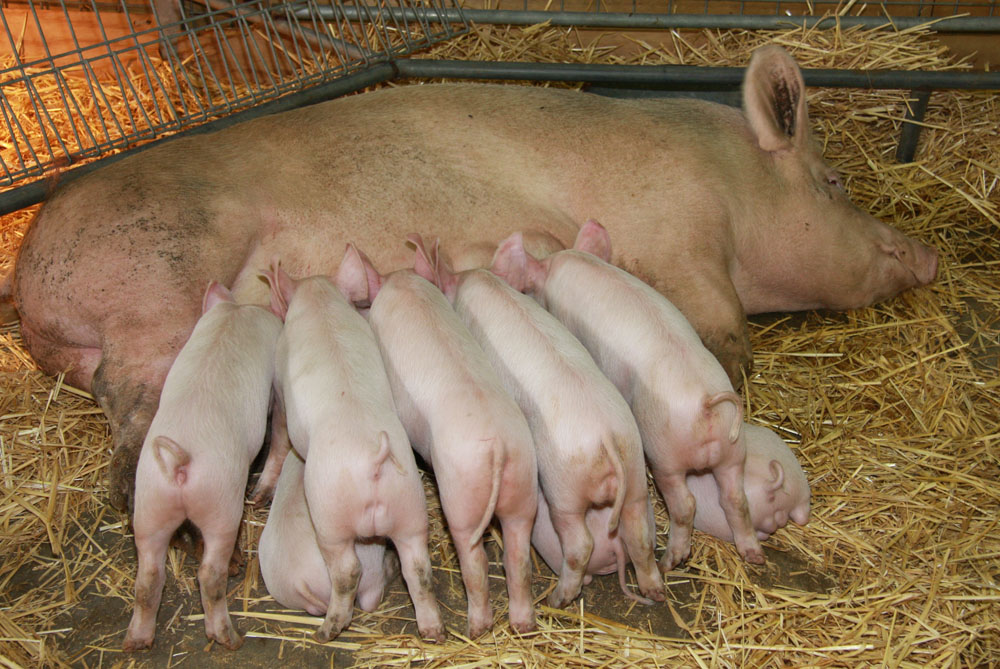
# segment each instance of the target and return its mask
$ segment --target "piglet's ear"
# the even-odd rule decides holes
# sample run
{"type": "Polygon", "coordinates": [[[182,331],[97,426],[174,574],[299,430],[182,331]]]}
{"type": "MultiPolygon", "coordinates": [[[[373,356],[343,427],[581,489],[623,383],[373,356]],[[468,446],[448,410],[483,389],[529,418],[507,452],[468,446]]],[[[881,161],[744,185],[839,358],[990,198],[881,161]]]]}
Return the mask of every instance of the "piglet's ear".
{"type": "Polygon", "coordinates": [[[767,488],[768,492],[772,493],[776,492],[782,488],[784,481],[784,471],[782,466],[778,460],[771,460],[769,464],[770,479],[767,483],[767,488]]]}
{"type": "Polygon", "coordinates": [[[369,259],[352,244],[347,244],[344,257],[341,263],[336,276],[336,284],[341,291],[349,301],[358,306],[370,305],[381,288],[382,278],[375,269],[369,259]]]}
{"type": "Polygon", "coordinates": [[[491,272],[502,278],[517,291],[524,292],[530,288],[528,273],[528,256],[524,246],[523,237],[520,232],[516,232],[499,243],[491,263],[491,272]]]}
{"type": "Polygon", "coordinates": [[[209,284],[203,298],[202,314],[206,313],[212,307],[222,302],[236,302],[230,290],[220,283],[213,280],[209,284]]]}
{"type": "Polygon", "coordinates": [[[447,296],[450,301],[454,302],[457,293],[458,285],[458,274],[456,274],[442,256],[440,249],[440,238],[435,238],[432,249],[431,255],[432,265],[434,269],[434,274],[437,278],[436,283],[441,291],[447,296]]]}
{"type": "Polygon", "coordinates": [[[408,245],[413,247],[415,251],[414,264],[414,272],[431,283],[437,284],[438,280],[433,262],[427,251],[422,238],[418,233],[412,233],[406,237],[408,245]]]}
{"type": "Polygon", "coordinates": [[[755,50],[745,74],[743,86],[743,104],[745,114],[761,148],[767,151],[785,150],[800,147],[809,139],[809,128],[804,81],[799,67],[782,47],[775,45],[768,45],[755,50]]]}
{"type": "Polygon", "coordinates": [[[611,245],[610,238],[606,229],[594,219],[589,219],[581,228],[575,240],[573,249],[583,251],[589,253],[606,262],[611,262],[611,245]]]}
{"type": "Polygon", "coordinates": [[[297,284],[280,266],[280,262],[276,257],[272,262],[269,270],[264,270],[260,274],[270,285],[270,311],[284,321],[290,303],[296,289],[297,284]]]}

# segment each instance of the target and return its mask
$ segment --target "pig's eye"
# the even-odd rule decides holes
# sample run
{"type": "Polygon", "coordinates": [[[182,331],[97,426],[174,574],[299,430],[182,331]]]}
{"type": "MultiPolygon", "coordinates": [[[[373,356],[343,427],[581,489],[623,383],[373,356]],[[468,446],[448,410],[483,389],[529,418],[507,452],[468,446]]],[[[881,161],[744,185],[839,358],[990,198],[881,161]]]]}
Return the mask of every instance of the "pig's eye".
{"type": "Polygon", "coordinates": [[[836,173],[830,173],[827,177],[828,184],[833,186],[839,189],[839,190],[843,190],[844,188],[840,178],[836,173]]]}

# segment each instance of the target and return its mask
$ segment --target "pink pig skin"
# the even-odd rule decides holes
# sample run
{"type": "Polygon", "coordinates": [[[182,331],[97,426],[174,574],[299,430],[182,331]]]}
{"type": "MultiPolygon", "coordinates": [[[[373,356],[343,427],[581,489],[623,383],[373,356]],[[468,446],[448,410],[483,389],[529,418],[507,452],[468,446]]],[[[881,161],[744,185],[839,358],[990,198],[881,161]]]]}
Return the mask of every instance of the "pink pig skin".
{"type": "Polygon", "coordinates": [[[243,511],[243,501],[250,465],[263,443],[274,367],[274,349],[282,326],[280,319],[258,306],[237,306],[226,289],[213,282],[206,291],[202,316],[168,372],[159,404],[139,457],[133,524],[138,555],[134,611],[123,646],[128,652],[152,646],[155,633],[155,621],[165,579],[164,563],[170,538],[185,519],[190,519],[204,537],[204,551],[198,575],[207,636],[229,649],[237,649],[243,641],[232,625],[226,603],[229,558],[233,553],[243,511]]]}
{"type": "Polygon", "coordinates": [[[410,270],[400,270],[374,282],[368,279],[377,273],[363,253],[348,254],[340,274],[351,273],[348,280],[360,292],[369,284],[380,284],[377,295],[368,294],[372,306],[367,316],[380,347],[398,414],[415,449],[434,470],[445,516],[458,555],[468,600],[468,634],[475,639],[493,626],[488,583],[488,561],[481,538],[495,512],[502,525],[505,568],[511,626],[520,633],[535,630],[531,588],[530,538],[536,512],[537,474],[535,451],[530,430],[520,409],[504,389],[485,354],[439,289],[410,270]]]}
{"type": "Polygon", "coordinates": [[[16,263],[13,292],[27,349],[47,374],[67,371],[66,381],[91,392],[108,417],[115,450],[109,471],[111,503],[123,509],[133,487],[135,463],[169,365],[194,326],[203,289],[211,277],[232,285],[241,302],[264,303],[268,298],[256,272],[278,255],[296,275],[334,274],[338,249],[353,239],[369,240],[366,250],[383,272],[410,266],[412,257],[398,240],[415,229],[441,238],[454,267],[464,269],[482,261],[484,244],[493,244],[530,224],[539,238],[570,246],[582,221],[593,216],[604,223],[616,240],[617,262],[659,289],[682,311],[736,384],[752,359],[744,314],[821,307],[842,309],[863,306],[934,279],[938,254],[855,207],[809,135],[805,85],[794,61],[777,45],[756,50],[745,73],[744,111],[695,99],[620,100],[550,88],[505,85],[445,84],[394,87],[346,97],[242,123],[222,131],[168,142],[74,180],[65,177],[28,229],[16,263]]]}
{"type": "Polygon", "coordinates": [[[276,388],[287,419],[288,435],[294,449],[305,459],[304,486],[308,506],[331,581],[331,594],[325,618],[315,637],[324,643],[349,626],[362,568],[354,548],[357,540],[379,537],[391,538],[399,554],[401,569],[414,605],[420,635],[442,641],[445,633],[432,587],[432,571],[427,547],[428,525],[424,492],[406,433],[396,414],[389,385],[374,335],[364,318],[350,304],[337,286],[323,276],[313,276],[296,282],[276,266],[267,275],[275,303],[286,307],[285,325],[277,345],[275,359],[276,388]]]}
{"type": "MultiPolygon", "coordinates": [[[[266,523],[259,540],[258,555],[261,572],[268,592],[283,606],[304,610],[312,615],[324,616],[328,608],[331,589],[331,579],[317,542],[316,535],[306,502],[304,487],[304,461],[293,451],[284,461],[266,523]]],[[[398,563],[391,551],[387,551],[383,540],[368,543],[356,542],[354,548],[361,566],[361,573],[356,598],[358,606],[366,611],[374,611],[382,600],[385,587],[398,573],[398,563]]]]}
{"type": "MultiPolygon", "coordinates": [[[[745,423],[746,453],[744,484],[752,523],[760,540],[765,539],[778,529],[786,525],[789,519],[800,525],[807,524],[810,513],[810,487],[802,468],[792,452],[779,436],[765,427],[745,423]]],[[[687,476],[687,483],[697,502],[694,524],[695,528],[724,540],[733,541],[733,534],[719,505],[719,491],[712,474],[700,474],[687,476]]]]}
{"type": "Polygon", "coordinates": [[[606,231],[592,220],[581,229],[574,249],[556,253],[539,262],[525,252],[519,233],[500,243],[494,262],[494,270],[518,289],[530,292],[585,345],[598,365],[631,405],[656,484],[665,500],[671,520],[667,547],[659,567],[664,571],[672,569],[688,557],[696,503],[686,484],[687,473],[710,471],[720,487],[719,502],[734,533],[736,546],[746,561],[763,564],[764,555],[750,521],[744,488],[745,436],[742,429],[742,405],[721,365],[703,344],[683,315],[663,296],[637,278],[580,248],[610,256],[610,244],[606,231]]]}
{"type": "MultiPolygon", "coordinates": [[[[584,580],[585,585],[590,583],[594,574],[601,575],[617,572],[621,589],[626,596],[640,602],[645,601],[630,591],[625,582],[624,566],[629,561],[626,549],[618,531],[608,531],[608,524],[612,511],[612,507],[590,508],[586,514],[586,524],[594,540],[594,547],[587,565],[584,580]]],[[[539,494],[538,515],[532,533],[532,544],[546,563],[554,572],[558,571],[563,559],[561,547],[550,518],[548,506],[543,494],[539,494]]],[[[650,534],[655,534],[655,521],[652,505],[647,501],[647,511],[646,520],[650,534]]]]}
{"type": "Polygon", "coordinates": [[[618,527],[636,570],[640,591],[647,597],[663,602],[665,590],[654,559],[655,536],[646,523],[648,498],[639,432],[621,394],[603,376],[587,352],[562,325],[530,298],[518,293],[488,270],[472,270],[456,275],[437,257],[429,257],[418,238],[411,237],[427,260],[426,271],[444,291],[526,417],[535,442],[540,483],[550,507],[550,516],[564,553],[557,586],[548,597],[549,606],[563,607],[579,595],[594,543],[584,519],[588,508],[611,505],[608,532],[618,527]]]}

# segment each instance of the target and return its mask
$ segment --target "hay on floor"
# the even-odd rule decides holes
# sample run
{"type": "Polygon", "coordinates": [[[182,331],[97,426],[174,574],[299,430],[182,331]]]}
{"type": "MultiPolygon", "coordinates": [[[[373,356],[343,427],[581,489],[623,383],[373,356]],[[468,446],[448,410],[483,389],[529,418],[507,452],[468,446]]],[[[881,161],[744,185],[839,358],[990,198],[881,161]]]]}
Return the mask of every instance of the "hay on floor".
{"type": "MultiPolygon", "coordinates": [[[[374,614],[357,614],[353,627],[328,648],[361,666],[614,665],[659,666],[971,666],[988,664],[1000,654],[1000,457],[1000,279],[1000,166],[1000,105],[995,94],[939,91],[932,96],[917,157],[911,165],[894,163],[895,148],[907,107],[907,91],[809,90],[815,134],[858,205],[941,251],[937,282],[865,310],[755,318],[750,326],[756,364],[745,390],[748,420],[777,429],[799,456],[813,488],[813,515],[808,527],[786,527],[765,543],[771,559],[763,569],[743,564],[732,546],[698,533],[688,567],[667,576],[671,599],[663,606],[680,630],[667,637],[633,622],[636,612],[612,619],[594,610],[589,592],[564,611],[539,606],[539,632],[519,638],[507,627],[502,593],[494,601],[498,621],[493,634],[474,641],[460,637],[464,618],[444,645],[425,644],[397,629],[407,610],[387,603],[374,614]],[[802,569],[781,572],[781,555],[802,569]]],[[[7,666],[148,665],[148,655],[123,656],[119,651],[130,610],[135,552],[121,516],[107,509],[103,478],[110,447],[105,420],[90,397],[34,370],[14,323],[0,329],[0,664],[7,666]],[[66,627],[91,609],[105,613],[86,618],[93,630],[66,627]]],[[[772,41],[782,44],[806,67],[962,69],[927,31],[800,30],[763,34],[738,31],[664,35],[663,45],[643,42],[626,57],[600,39],[546,26],[520,29],[480,26],[467,37],[436,49],[431,56],[446,58],[744,65],[753,47],[772,41]]],[[[312,643],[315,618],[283,610],[266,595],[253,553],[266,513],[249,508],[243,540],[250,561],[230,595],[230,608],[243,630],[280,656],[312,643]]],[[[182,603],[160,611],[158,645],[179,631],[202,640],[194,565],[173,552],[167,578],[181,591],[182,603]]],[[[455,556],[432,495],[432,552],[439,588],[463,599],[455,556]]],[[[31,214],[23,212],[0,219],[0,272],[10,265],[31,214]]],[[[218,649],[196,662],[234,662],[218,649]]],[[[551,582],[543,569],[535,584],[540,597],[551,582]]],[[[660,505],[658,523],[662,548],[668,523],[660,505]]]]}

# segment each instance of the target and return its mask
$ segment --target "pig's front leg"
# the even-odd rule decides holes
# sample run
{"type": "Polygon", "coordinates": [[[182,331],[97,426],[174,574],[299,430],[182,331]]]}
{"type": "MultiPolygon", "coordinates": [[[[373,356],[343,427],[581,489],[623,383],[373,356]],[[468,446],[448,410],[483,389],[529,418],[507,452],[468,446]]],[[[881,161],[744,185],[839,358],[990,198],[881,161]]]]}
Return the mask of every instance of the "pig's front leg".
{"type": "Polygon", "coordinates": [[[765,564],[765,557],[752,523],[748,504],[744,490],[744,467],[742,459],[738,464],[716,467],[712,472],[719,490],[719,502],[724,512],[728,523],[734,535],[733,539],[742,557],[748,562],[758,564],[765,564]]]}
{"type": "Polygon", "coordinates": [[[658,566],[663,573],[669,571],[686,560],[690,554],[693,523],[696,507],[695,498],[687,487],[684,472],[658,471],[654,470],[654,476],[657,486],[664,498],[670,519],[670,525],[666,550],[658,566]]]}

